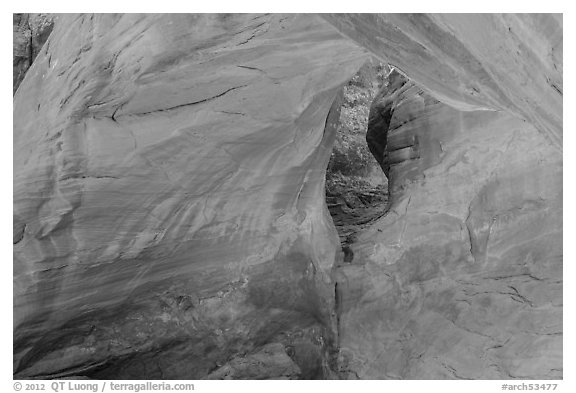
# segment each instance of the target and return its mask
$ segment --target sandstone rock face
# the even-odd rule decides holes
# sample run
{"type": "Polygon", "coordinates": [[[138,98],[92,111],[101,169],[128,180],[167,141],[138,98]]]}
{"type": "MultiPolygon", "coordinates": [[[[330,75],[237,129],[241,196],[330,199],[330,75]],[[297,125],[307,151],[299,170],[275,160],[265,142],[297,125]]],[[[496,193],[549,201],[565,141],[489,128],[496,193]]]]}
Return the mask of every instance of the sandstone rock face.
{"type": "Polygon", "coordinates": [[[14,372],[16,377],[173,378],[558,378],[562,377],[562,104],[562,18],[552,15],[333,15],[176,15],[66,15],[61,18],[14,96],[14,372]],[[370,134],[380,145],[372,151],[389,176],[391,205],[388,214],[360,233],[345,260],[324,201],[324,176],[334,138],[338,92],[368,58],[359,44],[401,69],[375,103],[370,134]]]}
{"type": "Polygon", "coordinates": [[[13,14],[13,92],[15,93],[30,66],[46,41],[53,28],[54,22],[54,16],[49,14],[13,14]]]}
{"type": "MultiPolygon", "coordinates": [[[[297,336],[310,337],[309,346],[299,345],[292,357],[299,360],[299,347],[321,360],[334,338],[333,313],[334,289],[328,274],[338,253],[338,240],[324,202],[324,175],[334,134],[324,134],[324,124],[337,91],[367,59],[365,53],[316,17],[292,15],[84,15],[63,17],[48,42],[49,52],[41,52],[15,96],[14,115],[14,310],[15,372],[19,377],[69,375],[124,378],[200,378],[238,354],[250,354],[269,342],[291,345],[297,336]]],[[[319,377],[325,365],[313,363],[314,376],[300,363],[301,372],[309,378],[319,377]]]]}
{"type": "Polygon", "coordinates": [[[337,268],[337,282],[341,355],[340,367],[356,378],[437,378],[562,378],[562,160],[561,153],[562,109],[562,18],[552,15],[449,15],[343,15],[326,17],[346,35],[387,59],[421,85],[421,89],[397,74],[391,75],[390,88],[375,101],[367,138],[373,152],[389,176],[390,213],[358,237],[358,243],[352,246],[353,262],[337,268]]]}
{"type": "Polygon", "coordinates": [[[553,145],[560,149],[562,145],[562,92],[563,50],[562,15],[546,14],[337,14],[323,16],[344,34],[367,48],[399,69],[439,100],[456,108],[465,110],[484,109],[499,109],[529,121],[542,131],[553,145]]]}
{"type": "Polygon", "coordinates": [[[218,379],[220,380],[229,379],[300,379],[301,373],[299,369],[286,352],[286,348],[281,343],[275,343],[264,346],[261,350],[254,354],[246,357],[235,358],[206,377],[205,379],[218,379]]]}
{"type": "Polygon", "coordinates": [[[532,125],[507,114],[488,111],[463,112],[443,104],[397,74],[393,74],[389,94],[383,97],[381,107],[391,111],[389,127],[380,130],[387,135],[386,153],[383,161],[389,173],[391,206],[388,214],[361,235],[352,247],[355,260],[338,268],[339,326],[342,364],[361,378],[435,379],[452,378],[462,379],[557,378],[562,377],[562,159],[555,149],[532,125]]]}

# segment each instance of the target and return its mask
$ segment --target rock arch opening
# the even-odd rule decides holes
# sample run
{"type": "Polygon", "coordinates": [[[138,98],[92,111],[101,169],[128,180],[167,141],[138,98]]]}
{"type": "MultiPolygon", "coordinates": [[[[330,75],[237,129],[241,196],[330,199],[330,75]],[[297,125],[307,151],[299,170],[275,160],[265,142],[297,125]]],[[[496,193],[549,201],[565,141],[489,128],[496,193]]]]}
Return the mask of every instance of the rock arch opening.
{"type": "Polygon", "coordinates": [[[385,214],[388,206],[388,180],[383,170],[382,161],[375,158],[380,152],[369,145],[370,135],[367,136],[369,122],[373,101],[381,96],[388,83],[387,77],[391,70],[389,65],[381,62],[377,59],[371,57],[342,89],[338,120],[335,124],[326,125],[335,128],[335,140],[326,172],[326,202],[339,236],[344,253],[344,262],[350,262],[353,257],[349,245],[354,242],[355,234],[371,222],[385,214]]]}
{"type": "MultiPolygon", "coordinates": [[[[14,96],[14,357],[14,374],[18,379],[58,377],[192,379],[250,378],[473,379],[506,379],[518,375],[539,379],[562,378],[562,155],[562,15],[466,14],[323,14],[330,27],[315,15],[99,14],[59,16],[55,28],[14,96]],[[398,92],[392,82],[383,93],[381,119],[383,126],[365,146],[367,126],[341,137],[359,149],[340,149],[337,140],[328,175],[328,196],[342,189],[329,206],[343,219],[333,228],[322,199],[323,180],[341,115],[354,125],[354,106],[347,103],[364,77],[358,75],[342,90],[343,106],[333,96],[364,62],[367,50],[386,58],[411,78],[398,92]],[[390,172],[390,183],[369,184],[369,167],[390,172]],[[387,191],[365,197],[364,183],[387,191]],[[344,241],[342,265],[334,228],[344,241]],[[324,123],[333,128],[321,136],[324,123]],[[362,214],[376,205],[380,211],[362,214]]],[[[15,67],[16,76],[29,65],[27,54],[15,67]]]]}

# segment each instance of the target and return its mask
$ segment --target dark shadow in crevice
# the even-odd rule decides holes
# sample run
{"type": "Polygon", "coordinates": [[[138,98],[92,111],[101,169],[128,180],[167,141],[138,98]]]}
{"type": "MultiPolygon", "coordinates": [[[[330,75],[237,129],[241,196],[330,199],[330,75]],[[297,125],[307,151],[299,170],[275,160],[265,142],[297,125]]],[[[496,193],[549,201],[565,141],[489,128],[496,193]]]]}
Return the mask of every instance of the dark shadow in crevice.
{"type": "Polygon", "coordinates": [[[388,185],[387,178],[383,173],[387,131],[392,115],[392,107],[379,105],[381,98],[386,96],[388,76],[392,67],[373,60],[365,64],[358,72],[343,88],[343,98],[338,122],[330,126],[335,127],[336,139],[326,173],[326,202],[340,239],[344,256],[344,263],[352,263],[354,256],[350,245],[355,242],[356,234],[386,213],[388,206],[388,185]]]}

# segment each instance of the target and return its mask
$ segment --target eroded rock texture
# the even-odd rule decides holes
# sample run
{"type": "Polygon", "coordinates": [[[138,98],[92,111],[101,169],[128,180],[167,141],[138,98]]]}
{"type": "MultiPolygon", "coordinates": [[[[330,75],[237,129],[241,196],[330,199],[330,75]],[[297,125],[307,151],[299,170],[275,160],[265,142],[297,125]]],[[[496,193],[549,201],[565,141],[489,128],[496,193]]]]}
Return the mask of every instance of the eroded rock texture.
{"type": "Polygon", "coordinates": [[[344,34],[369,49],[399,69],[436,98],[456,108],[465,110],[486,109],[499,109],[528,120],[544,133],[551,143],[561,150],[562,140],[563,44],[562,15],[546,14],[336,14],[323,16],[344,34]]]}
{"type": "Polygon", "coordinates": [[[365,53],[316,17],[271,15],[86,15],[65,17],[48,40],[49,50],[41,52],[15,97],[14,158],[14,310],[15,372],[19,377],[70,374],[122,378],[200,378],[238,354],[257,352],[262,345],[277,342],[290,347],[297,340],[293,357],[300,360],[299,350],[308,354],[298,366],[307,378],[323,377],[325,353],[334,338],[333,314],[334,290],[328,274],[338,252],[338,240],[324,202],[324,175],[334,134],[324,134],[325,121],[337,91],[366,60],[365,53]]]}
{"type": "Polygon", "coordinates": [[[348,15],[326,17],[351,38],[389,59],[423,88],[393,73],[389,85],[374,104],[368,141],[389,177],[390,213],[361,236],[353,247],[354,261],[338,269],[339,325],[342,369],[359,378],[560,378],[562,374],[562,162],[561,153],[562,107],[562,18],[554,15],[348,15]]]}
{"type": "Polygon", "coordinates": [[[391,113],[389,127],[380,131],[387,133],[387,146],[383,161],[389,173],[391,206],[389,214],[361,235],[352,247],[355,260],[338,268],[339,320],[342,367],[354,371],[353,375],[362,378],[426,379],[453,378],[463,379],[558,378],[562,376],[562,159],[552,145],[530,124],[502,112],[480,111],[463,112],[443,104],[397,74],[392,74],[391,90],[381,99],[391,113]]]}
{"type": "Polygon", "coordinates": [[[29,68],[45,43],[53,28],[54,22],[54,16],[49,14],[13,14],[13,92],[15,93],[29,68]]]}
{"type": "Polygon", "coordinates": [[[559,378],[562,374],[562,156],[562,18],[552,15],[332,15],[213,15],[65,15],[59,22],[14,96],[14,372],[17,377],[86,376],[96,378],[559,378]],[[338,92],[368,58],[358,42],[411,77],[412,82],[399,74],[378,100],[390,112],[372,134],[385,143],[376,157],[389,175],[391,211],[358,236],[345,260],[324,201],[324,176],[334,136],[338,92]]]}

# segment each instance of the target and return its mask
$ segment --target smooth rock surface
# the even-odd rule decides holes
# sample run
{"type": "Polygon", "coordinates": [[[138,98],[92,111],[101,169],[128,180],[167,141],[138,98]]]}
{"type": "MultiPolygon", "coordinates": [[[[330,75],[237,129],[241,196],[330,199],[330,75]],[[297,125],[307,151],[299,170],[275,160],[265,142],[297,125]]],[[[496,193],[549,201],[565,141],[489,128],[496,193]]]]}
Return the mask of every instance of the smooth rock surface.
{"type": "Polygon", "coordinates": [[[337,269],[337,281],[341,369],[351,377],[424,379],[433,378],[477,379],[482,378],[562,378],[562,156],[562,15],[465,14],[419,15],[400,14],[324,16],[346,35],[397,67],[419,85],[391,79],[391,89],[374,105],[382,109],[379,124],[385,134],[371,149],[389,175],[390,213],[358,237],[358,243],[351,246],[352,262],[337,269]]]}
{"type": "Polygon", "coordinates": [[[334,25],[346,36],[369,49],[377,56],[399,69],[436,98],[456,108],[464,110],[487,109],[498,109],[530,121],[547,137],[556,148],[562,149],[563,40],[563,14],[450,14],[323,14],[324,18],[334,25]]]}
{"type": "Polygon", "coordinates": [[[366,53],[317,17],[292,15],[66,15],[48,40],[49,51],[40,53],[14,98],[14,371],[18,377],[76,375],[117,378],[200,378],[239,352],[250,352],[295,330],[316,330],[321,354],[334,339],[334,289],[328,274],[338,253],[338,239],[324,203],[324,175],[334,134],[324,134],[324,125],[336,93],[366,60],[366,53]]]}
{"type": "Polygon", "coordinates": [[[390,91],[375,106],[391,112],[389,127],[380,130],[388,140],[383,163],[389,173],[391,206],[388,214],[359,236],[356,244],[351,245],[354,257],[350,264],[342,264],[337,270],[341,367],[358,378],[425,379],[550,379],[562,377],[562,159],[553,146],[530,124],[504,113],[487,111],[463,112],[448,106],[430,96],[395,72],[391,76],[390,91]]]}
{"type": "Polygon", "coordinates": [[[96,378],[192,379],[227,375],[270,378],[562,378],[562,18],[554,15],[279,15],[106,15],[63,15],[14,96],[14,373],[17,378],[78,376],[96,378]],[[379,161],[390,176],[390,213],[357,236],[349,261],[345,261],[324,200],[324,177],[334,137],[335,96],[368,58],[359,44],[392,63],[413,80],[382,94],[391,116],[374,135],[386,142],[379,161]]]}

